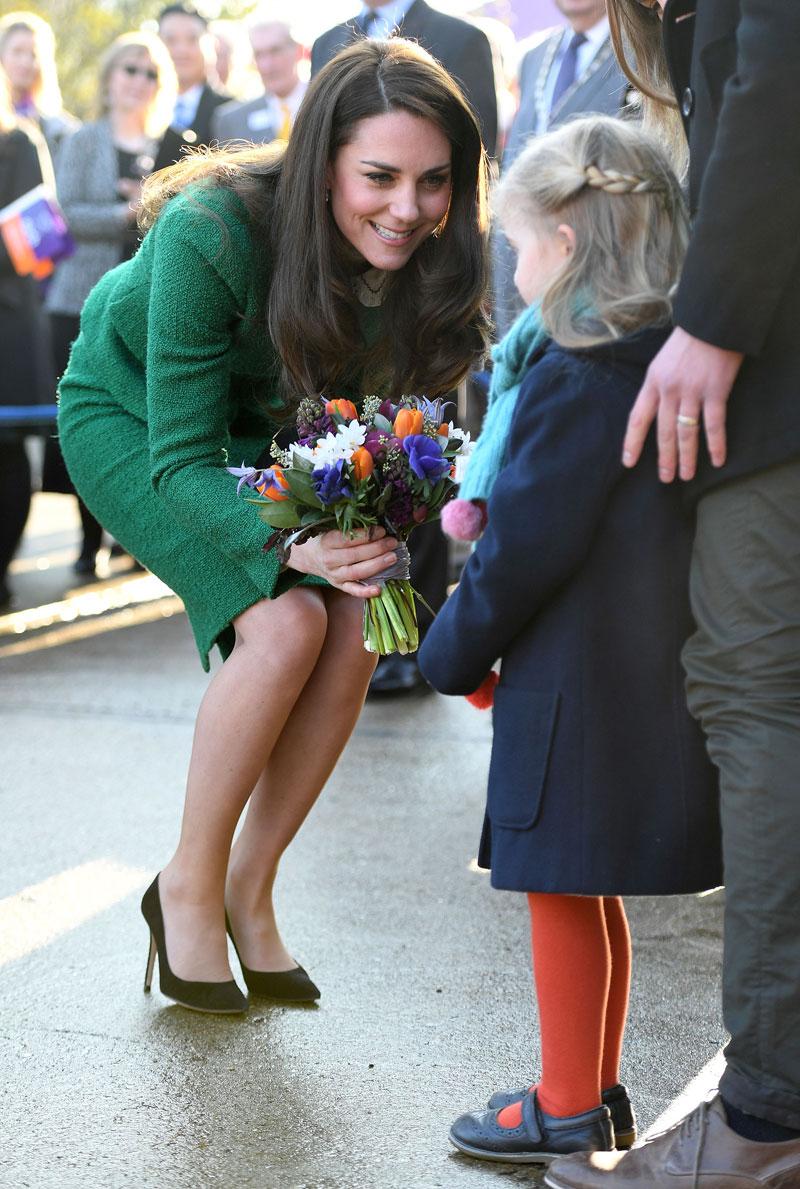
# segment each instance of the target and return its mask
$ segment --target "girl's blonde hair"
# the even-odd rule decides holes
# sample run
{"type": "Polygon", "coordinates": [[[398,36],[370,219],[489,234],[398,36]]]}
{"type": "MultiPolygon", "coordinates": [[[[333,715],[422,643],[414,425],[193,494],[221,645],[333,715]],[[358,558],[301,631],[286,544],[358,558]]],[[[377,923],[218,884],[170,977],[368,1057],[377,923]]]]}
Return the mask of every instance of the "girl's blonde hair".
{"type": "Polygon", "coordinates": [[[109,112],[108,92],[111,74],[123,59],[130,57],[149,57],[158,74],[158,82],[146,114],[145,129],[149,136],[157,138],[162,135],[170,123],[173,114],[178,84],[173,62],[163,42],[157,36],[143,32],[132,32],[117,37],[106,51],[101,61],[98,97],[98,106],[100,117],[107,116],[109,112]]]}
{"type": "Polygon", "coordinates": [[[636,0],[606,0],[611,42],[620,67],[639,95],[644,127],[654,133],[665,144],[678,177],[684,177],[688,164],[688,146],[672,88],[663,47],[661,20],[661,11],[656,3],[651,8],[636,0]]]}
{"type": "Polygon", "coordinates": [[[587,347],[618,338],[644,326],[668,323],[671,316],[671,294],[678,281],[688,236],[688,221],[680,187],[665,150],[636,124],[608,117],[581,118],[531,142],[499,183],[494,193],[494,207],[503,228],[526,227],[551,235],[562,222],[575,230],[575,249],[542,298],[542,317],[546,330],[555,341],[568,348],[587,347]]]}
{"type": "Polygon", "coordinates": [[[56,62],[56,45],[53,30],[46,20],[31,12],[25,11],[13,11],[0,18],[0,57],[1,59],[9,40],[16,32],[27,32],[32,36],[35,45],[39,68],[38,78],[32,89],[31,98],[38,112],[45,117],[60,114],[63,109],[62,98],[58,80],[56,62]]]}

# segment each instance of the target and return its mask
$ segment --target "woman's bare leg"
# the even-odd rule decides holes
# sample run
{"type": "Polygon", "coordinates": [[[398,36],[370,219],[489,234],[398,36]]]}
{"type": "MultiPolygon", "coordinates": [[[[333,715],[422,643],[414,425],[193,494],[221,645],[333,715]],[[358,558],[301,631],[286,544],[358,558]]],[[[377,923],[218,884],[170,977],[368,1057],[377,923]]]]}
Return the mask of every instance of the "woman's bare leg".
{"type": "Polygon", "coordinates": [[[212,680],[200,706],[195,732],[181,833],[176,853],[160,874],[159,885],[164,910],[167,950],[171,967],[179,977],[192,980],[224,981],[231,977],[224,924],[224,888],[232,835],[244,806],[265,767],[297,701],[316,666],[326,640],[327,615],[322,592],[298,588],[274,600],[262,600],[235,619],[236,643],[230,656],[212,680]]]}
{"type": "Polygon", "coordinates": [[[250,801],[245,822],[232,850],[226,893],[226,902],[242,960],[254,970],[287,970],[297,965],[281,942],[274,915],[271,894],[280,858],[297,831],[331,773],[357,721],[377,658],[364,650],[362,639],[363,604],[360,600],[333,590],[326,592],[328,631],[317,664],[296,702],[250,801]]]}

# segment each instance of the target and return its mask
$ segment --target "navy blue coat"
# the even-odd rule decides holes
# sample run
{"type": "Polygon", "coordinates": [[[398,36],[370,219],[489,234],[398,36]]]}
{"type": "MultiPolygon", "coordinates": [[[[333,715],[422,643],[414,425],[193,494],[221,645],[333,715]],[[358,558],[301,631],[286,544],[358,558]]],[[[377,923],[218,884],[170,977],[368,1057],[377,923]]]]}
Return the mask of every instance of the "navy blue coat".
{"type": "Polygon", "coordinates": [[[493,886],[510,890],[588,894],[660,894],[698,891],[722,883],[717,780],[700,731],[686,709],[679,650],[693,627],[689,608],[688,581],[693,524],[682,503],[680,488],[658,483],[652,440],[638,468],[626,472],[619,460],[627,417],[648,365],[665,338],[664,331],[647,330],[620,342],[575,353],[551,344],[534,363],[523,383],[513,421],[508,459],[490,498],[488,526],[466,566],[459,586],[429,629],[419,655],[420,669],[434,688],[451,695],[474,692],[497,658],[502,657],[501,681],[496,691],[487,809],[479,861],[491,869],[493,886]]]}

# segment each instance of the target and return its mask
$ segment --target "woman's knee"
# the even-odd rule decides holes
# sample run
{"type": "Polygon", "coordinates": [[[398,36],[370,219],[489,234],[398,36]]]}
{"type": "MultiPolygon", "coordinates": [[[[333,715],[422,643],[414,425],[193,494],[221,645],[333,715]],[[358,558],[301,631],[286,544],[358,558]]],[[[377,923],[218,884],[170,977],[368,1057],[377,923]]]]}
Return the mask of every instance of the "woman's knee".
{"type": "Polygon", "coordinates": [[[275,599],[263,599],[253,605],[236,618],[233,625],[236,633],[235,648],[260,651],[274,662],[277,658],[283,663],[292,664],[306,659],[315,660],[324,644],[328,621],[325,603],[320,593],[309,589],[296,588],[275,599]]]}

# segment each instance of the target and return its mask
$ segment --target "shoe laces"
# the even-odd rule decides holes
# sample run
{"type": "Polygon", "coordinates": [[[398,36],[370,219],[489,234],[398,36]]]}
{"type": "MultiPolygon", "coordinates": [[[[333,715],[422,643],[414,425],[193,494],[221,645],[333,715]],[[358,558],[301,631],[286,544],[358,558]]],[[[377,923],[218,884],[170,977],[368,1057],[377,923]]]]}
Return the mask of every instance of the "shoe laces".
{"type": "Polygon", "coordinates": [[[708,1120],[709,1101],[703,1101],[697,1110],[687,1117],[686,1121],[693,1119],[699,1129],[699,1134],[693,1174],[693,1189],[700,1189],[700,1180],[702,1157],[707,1132],[708,1120]]]}
{"type": "MultiPolygon", "coordinates": [[[[688,1141],[699,1128],[693,1172],[693,1177],[691,1189],[701,1189],[700,1180],[702,1160],[708,1125],[709,1100],[705,1100],[682,1119],[677,1128],[677,1137],[688,1141]]],[[[667,1128],[648,1137],[648,1144],[668,1134],[674,1128],[667,1128]]]]}

